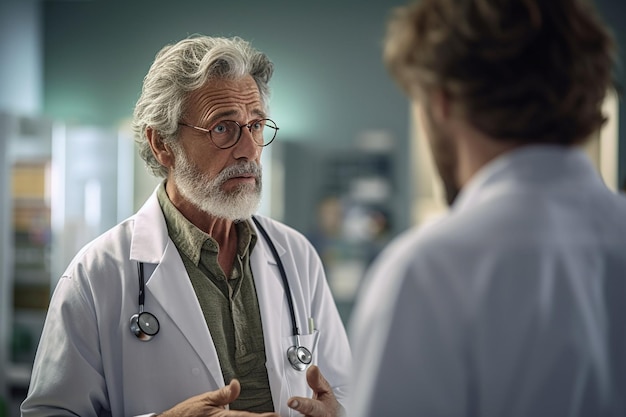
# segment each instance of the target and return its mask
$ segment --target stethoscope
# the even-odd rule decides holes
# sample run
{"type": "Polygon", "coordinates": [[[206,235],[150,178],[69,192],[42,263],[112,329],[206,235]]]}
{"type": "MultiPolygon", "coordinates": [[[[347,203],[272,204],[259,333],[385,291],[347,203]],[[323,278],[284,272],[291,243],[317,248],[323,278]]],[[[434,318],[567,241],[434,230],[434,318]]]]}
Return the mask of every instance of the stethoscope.
{"type": "Polygon", "coordinates": [[[142,341],[148,341],[159,332],[160,328],[158,320],[154,315],[148,312],[144,311],[145,291],[145,286],[143,262],[139,262],[138,265],[139,291],[138,300],[139,308],[139,312],[130,317],[130,331],[142,341]]]}
{"type": "MultiPolygon", "coordinates": [[[[297,325],[293,300],[293,295],[291,291],[284,266],[276,249],[266,230],[253,215],[252,219],[268,244],[277,263],[284,287],[289,296],[287,298],[292,324],[292,333],[296,340],[296,344],[287,349],[287,357],[289,362],[293,368],[299,371],[304,371],[312,361],[312,355],[310,350],[306,347],[300,344],[300,333],[297,325]]],[[[140,341],[149,341],[159,332],[160,328],[158,320],[154,315],[144,310],[145,296],[145,284],[143,263],[139,261],[138,266],[139,292],[138,299],[139,312],[133,315],[130,320],[130,330],[140,341]]]]}

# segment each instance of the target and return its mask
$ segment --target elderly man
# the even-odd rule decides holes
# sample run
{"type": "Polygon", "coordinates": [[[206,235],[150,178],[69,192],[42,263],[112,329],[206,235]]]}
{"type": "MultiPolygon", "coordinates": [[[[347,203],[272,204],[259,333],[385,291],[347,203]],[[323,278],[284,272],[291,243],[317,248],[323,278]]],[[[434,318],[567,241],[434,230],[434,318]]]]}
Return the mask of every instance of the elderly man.
{"type": "Polygon", "coordinates": [[[345,331],[332,298],[319,257],[303,235],[269,218],[253,215],[259,203],[261,190],[260,151],[274,140],[279,127],[268,115],[269,82],[274,67],[267,57],[242,39],[194,36],[162,49],[148,72],[134,113],[134,128],[141,156],[154,174],[165,178],[139,212],[87,245],[70,264],[54,292],[36,357],[29,392],[22,406],[22,416],[127,416],[147,415],[176,416],[341,416],[351,357],[345,331]]]}

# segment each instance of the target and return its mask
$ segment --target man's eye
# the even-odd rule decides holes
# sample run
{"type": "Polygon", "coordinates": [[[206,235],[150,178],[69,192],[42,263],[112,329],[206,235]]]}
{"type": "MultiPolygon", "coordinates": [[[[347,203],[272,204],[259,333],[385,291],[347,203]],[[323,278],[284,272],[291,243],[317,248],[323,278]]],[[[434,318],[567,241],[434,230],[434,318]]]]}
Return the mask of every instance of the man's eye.
{"type": "Polygon", "coordinates": [[[257,121],[252,124],[252,129],[255,130],[262,130],[264,126],[264,122],[262,121],[257,121]]]}
{"type": "Polygon", "coordinates": [[[215,133],[220,134],[226,133],[227,129],[226,125],[222,124],[219,124],[215,126],[212,131],[215,133]]]}

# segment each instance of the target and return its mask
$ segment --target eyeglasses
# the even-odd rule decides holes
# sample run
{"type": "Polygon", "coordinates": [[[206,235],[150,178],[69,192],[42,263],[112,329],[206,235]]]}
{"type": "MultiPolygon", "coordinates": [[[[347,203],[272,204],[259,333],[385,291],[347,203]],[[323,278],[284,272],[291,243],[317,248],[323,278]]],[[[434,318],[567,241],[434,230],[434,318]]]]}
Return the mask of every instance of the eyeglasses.
{"type": "Polygon", "coordinates": [[[227,149],[237,144],[241,137],[243,128],[248,128],[251,134],[253,139],[257,145],[263,147],[269,145],[274,139],[279,128],[273,120],[267,119],[262,119],[254,120],[244,125],[240,125],[238,122],[230,120],[222,120],[209,129],[204,128],[180,122],[177,124],[192,128],[206,134],[217,147],[221,149],[227,149]]]}

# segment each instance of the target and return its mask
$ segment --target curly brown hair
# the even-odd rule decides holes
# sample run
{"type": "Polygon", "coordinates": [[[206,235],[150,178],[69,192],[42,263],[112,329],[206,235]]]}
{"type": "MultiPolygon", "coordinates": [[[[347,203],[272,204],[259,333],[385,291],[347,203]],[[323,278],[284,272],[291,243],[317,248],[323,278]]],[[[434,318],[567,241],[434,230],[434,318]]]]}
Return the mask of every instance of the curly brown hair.
{"type": "Polygon", "coordinates": [[[608,89],[612,87],[615,46],[611,32],[602,22],[590,3],[579,0],[424,0],[396,9],[390,19],[383,58],[391,73],[408,94],[417,98],[425,92],[438,90],[449,96],[472,125],[484,133],[496,139],[540,143],[571,144],[583,142],[599,129],[605,121],[601,106],[608,89]]]}

